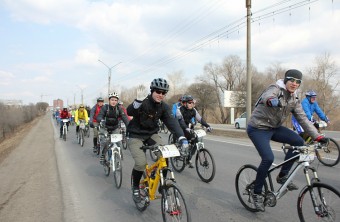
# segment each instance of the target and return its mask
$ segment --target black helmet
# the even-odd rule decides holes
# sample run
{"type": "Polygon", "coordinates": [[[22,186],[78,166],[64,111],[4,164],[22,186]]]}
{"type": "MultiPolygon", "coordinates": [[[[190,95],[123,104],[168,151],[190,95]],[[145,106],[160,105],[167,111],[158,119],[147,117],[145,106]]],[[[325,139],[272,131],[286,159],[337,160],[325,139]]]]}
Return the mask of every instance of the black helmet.
{"type": "Polygon", "coordinates": [[[161,78],[156,78],[158,79],[155,79],[151,82],[150,89],[153,90],[157,89],[167,91],[165,92],[169,91],[169,85],[166,80],[161,78]]]}
{"type": "Polygon", "coordinates": [[[182,98],[182,102],[184,102],[193,101],[194,99],[192,95],[184,95],[182,98]]]}
{"type": "Polygon", "coordinates": [[[98,97],[97,100],[97,102],[104,102],[104,99],[102,97],[98,97]]]}

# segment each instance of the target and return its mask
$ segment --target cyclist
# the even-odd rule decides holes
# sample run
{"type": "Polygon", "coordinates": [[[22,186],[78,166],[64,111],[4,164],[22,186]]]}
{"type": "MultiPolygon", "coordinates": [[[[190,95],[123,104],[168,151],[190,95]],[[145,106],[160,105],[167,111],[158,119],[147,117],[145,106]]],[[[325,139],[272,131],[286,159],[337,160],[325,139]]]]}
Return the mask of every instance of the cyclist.
{"type": "MultiPolygon", "coordinates": [[[[186,137],[188,141],[190,141],[195,138],[195,134],[193,130],[195,125],[197,121],[207,128],[207,131],[210,132],[212,131],[212,127],[202,118],[198,112],[194,107],[194,98],[190,95],[186,95],[182,97],[182,103],[183,105],[177,109],[177,112],[176,117],[178,120],[182,129],[183,129],[185,136],[186,137]]],[[[192,156],[195,154],[196,148],[197,147],[191,147],[191,149],[189,152],[189,156],[188,160],[189,168],[193,168],[193,166],[191,160],[192,156]]],[[[197,141],[194,141],[195,145],[197,141]]]]}
{"type": "MultiPolygon", "coordinates": [[[[65,119],[69,119],[70,116],[68,111],[67,107],[66,108],[65,105],[60,113],[60,138],[62,138],[63,130],[63,121],[61,120],[65,119]]],[[[67,124],[67,132],[68,130],[69,122],[65,123],[67,124]]]]}
{"type": "Polygon", "coordinates": [[[182,101],[184,96],[181,96],[178,101],[179,102],[174,103],[172,106],[172,112],[174,116],[175,117],[176,117],[177,111],[177,110],[181,105],[182,107],[182,101]]]}
{"type": "Polygon", "coordinates": [[[139,183],[146,165],[147,163],[145,153],[140,149],[145,142],[149,145],[153,145],[157,144],[162,145],[164,143],[161,137],[158,133],[159,129],[158,123],[159,119],[163,121],[170,131],[174,132],[177,137],[183,149],[187,149],[188,145],[188,142],[185,137],[183,132],[180,127],[178,122],[173,116],[170,107],[165,103],[163,101],[169,89],[169,84],[165,79],[157,78],[152,81],[150,87],[151,93],[145,98],[140,90],[137,90],[137,99],[127,107],[127,111],[128,115],[133,117],[128,126],[127,127],[127,131],[129,134],[129,142],[130,151],[135,162],[132,172],[133,198],[135,202],[140,202],[139,183]]]}
{"type": "Polygon", "coordinates": [[[101,97],[99,97],[98,96],[96,105],[93,106],[90,113],[90,127],[93,128],[93,152],[95,153],[97,150],[98,135],[98,131],[97,127],[99,126],[99,122],[97,121],[97,117],[104,103],[104,99],[101,97]]]}
{"type": "MultiPolygon", "coordinates": [[[[120,127],[119,123],[119,119],[122,119],[126,126],[127,124],[128,126],[129,121],[126,115],[123,110],[118,104],[119,97],[118,93],[114,92],[108,94],[109,102],[109,104],[106,104],[101,108],[99,113],[97,117],[97,120],[100,124],[102,121],[105,123],[105,127],[109,133],[110,134],[116,133],[119,134],[120,132],[119,127],[120,127]]],[[[105,154],[107,150],[105,145],[103,151],[102,149],[102,154],[100,158],[100,163],[104,165],[105,158],[105,154]]]]}
{"type": "Polygon", "coordinates": [[[79,125],[80,124],[79,120],[84,120],[86,125],[88,124],[88,114],[84,106],[84,105],[81,104],[79,107],[80,108],[76,110],[75,115],[75,123],[77,124],[76,129],[76,133],[78,139],[79,125]]]}
{"type": "Polygon", "coordinates": [[[306,92],[306,98],[302,100],[302,107],[306,114],[308,119],[313,122],[313,117],[314,111],[318,116],[319,118],[329,124],[330,122],[326,115],[324,113],[319,106],[316,100],[317,94],[315,91],[311,90],[310,90],[306,92]]]}
{"type": "MultiPolygon", "coordinates": [[[[282,125],[290,112],[291,112],[304,129],[315,140],[324,143],[328,141],[326,138],[319,134],[314,126],[307,118],[297,97],[296,91],[300,86],[302,79],[302,73],[298,70],[293,69],[286,71],[284,79],[280,79],[275,83],[266,88],[256,103],[247,128],[248,135],[261,157],[261,162],[259,166],[254,184],[254,189],[252,195],[255,207],[260,211],[264,211],[263,197],[261,194],[262,188],[268,171],[274,160],[274,156],[270,144],[270,140],[281,143],[287,143],[292,146],[300,146],[304,145],[304,141],[298,134],[282,125]]],[[[295,161],[290,161],[282,167],[280,172],[276,179],[279,184],[283,184],[287,180],[289,171],[293,165],[295,161]]],[[[296,155],[298,155],[289,150],[284,159],[286,160],[296,155]]],[[[288,186],[288,190],[298,190],[297,186],[291,182],[288,186]]]]}

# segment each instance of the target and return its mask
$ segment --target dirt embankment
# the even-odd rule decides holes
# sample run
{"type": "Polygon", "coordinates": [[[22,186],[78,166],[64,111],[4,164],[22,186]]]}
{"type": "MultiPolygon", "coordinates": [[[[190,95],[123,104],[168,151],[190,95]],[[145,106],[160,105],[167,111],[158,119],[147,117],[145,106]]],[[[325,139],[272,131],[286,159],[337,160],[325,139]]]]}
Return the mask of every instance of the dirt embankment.
{"type": "Polygon", "coordinates": [[[12,134],[5,139],[1,142],[0,143],[0,163],[11,153],[13,149],[14,149],[19,145],[21,141],[25,136],[31,129],[34,125],[36,125],[38,121],[41,117],[39,117],[34,120],[28,123],[24,124],[12,134]]]}

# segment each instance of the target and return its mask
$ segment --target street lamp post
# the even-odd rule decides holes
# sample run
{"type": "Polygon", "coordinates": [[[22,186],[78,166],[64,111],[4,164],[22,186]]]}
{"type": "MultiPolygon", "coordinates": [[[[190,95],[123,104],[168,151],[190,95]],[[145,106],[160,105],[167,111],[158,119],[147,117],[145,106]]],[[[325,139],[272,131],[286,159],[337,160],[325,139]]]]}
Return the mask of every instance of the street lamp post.
{"type": "Polygon", "coordinates": [[[97,60],[107,67],[109,71],[108,72],[108,95],[110,92],[110,86],[111,78],[112,68],[113,68],[119,64],[122,62],[120,62],[116,64],[111,67],[110,67],[102,61],[99,59],[97,60]]]}

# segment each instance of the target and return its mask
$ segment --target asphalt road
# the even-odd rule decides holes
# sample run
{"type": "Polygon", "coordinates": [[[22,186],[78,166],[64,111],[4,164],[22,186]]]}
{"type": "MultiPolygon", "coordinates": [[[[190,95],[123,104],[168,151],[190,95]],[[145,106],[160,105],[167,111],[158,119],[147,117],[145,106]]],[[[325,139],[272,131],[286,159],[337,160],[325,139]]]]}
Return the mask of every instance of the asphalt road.
{"type": "MultiPolygon", "coordinates": [[[[23,140],[21,144],[0,166],[0,221],[103,221],[126,221],[130,222],[151,221],[162,221],[159,200],[152,201],[147,210],[141,213],[135,207],[131,197],[130,182],[130,175],[133,164],[133,160],[128,150],[124,151],[123,172],[123,181],[122,186],[119,190],[115,188],[112,175],[106,178],[98,157],[92,153],[92,138],[86,139],[84,148],[76,143],[74,126],[70,127],[67,141],[59,140],[59,130],[49,116],[45,116],[23,140]]],[[[250,213],[240,203],[235,192],[234,180],[237,171],[243,164],[250,163],[255,165],[259,164],[259,157],[255,149],[247,138],[239,139],[214,136],[207,135],[205,139],[205,145],[212,153],[215,159],[217,170],[215,178],[211,183],[207,184],[200,180],[195,170],[187,168],[181,173],[175,173],[175,177],[184,194],[194,222],[219,221],[239,221],[243,222],[254,221],[293,222],[298,221],[296,206],[298,191],[288,192],[279,202],[275,208],[267,208],[265,213],[250,213]]],[[[323,181],[331,184],[340,190],[339,173],[340,166],[330,168],[319,164],[317,160],[313,164],[318,168],[319,176],[323,181]]],[[[282,161],[284,156],[278,145],[273,143],[276,162],[282,161]]],[[[305,180],[300,171],[295,180],[296,184],[302,188],[305,180]]],[[[166,141],[167,135],[163,134],[166,141]]]]}

